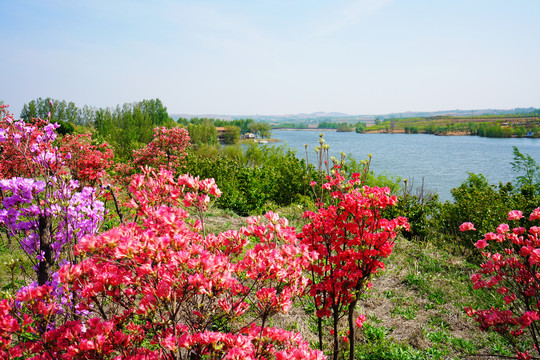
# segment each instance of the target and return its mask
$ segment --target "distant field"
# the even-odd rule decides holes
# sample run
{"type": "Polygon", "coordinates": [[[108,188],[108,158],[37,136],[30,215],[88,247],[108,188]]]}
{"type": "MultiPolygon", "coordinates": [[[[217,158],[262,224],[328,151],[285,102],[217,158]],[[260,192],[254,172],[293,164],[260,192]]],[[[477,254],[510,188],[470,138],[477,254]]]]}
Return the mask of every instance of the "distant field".
{"type": "Polygon", "coordinates": [[[540,137],[540,116],[535,115],[513,116],[498,116],[489,115],[485,116],[473,116],[463,117],[441,116],[422,118],[386,119],[377,124],[369,125],[364,131],[368,133],[386,132],[409,133],[425,133],[445,135],[475,135],[495,137],[528,136],[540,137]]]}

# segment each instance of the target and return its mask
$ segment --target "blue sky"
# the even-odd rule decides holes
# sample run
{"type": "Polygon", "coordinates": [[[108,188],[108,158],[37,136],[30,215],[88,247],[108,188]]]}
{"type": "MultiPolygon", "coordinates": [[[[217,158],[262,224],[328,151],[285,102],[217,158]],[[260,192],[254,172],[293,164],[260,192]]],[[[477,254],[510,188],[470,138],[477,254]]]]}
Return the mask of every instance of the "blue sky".
{"type": "Polygon", "coordinates": [[[282,114],[322,111],[334,111],[352,114],[379,114],[395,112],[493,108],[540,107],[540,0],[261,0],[244,1],[106,0],[82,1],[64,0],[2,0],[2,18],[0,25],[3,46],[0,52],[0,97],[17,116],[23,104],[38,97],[50,97],[98,107],[102,107],[159,97],[172,113],[207,114],[282,114]]]}

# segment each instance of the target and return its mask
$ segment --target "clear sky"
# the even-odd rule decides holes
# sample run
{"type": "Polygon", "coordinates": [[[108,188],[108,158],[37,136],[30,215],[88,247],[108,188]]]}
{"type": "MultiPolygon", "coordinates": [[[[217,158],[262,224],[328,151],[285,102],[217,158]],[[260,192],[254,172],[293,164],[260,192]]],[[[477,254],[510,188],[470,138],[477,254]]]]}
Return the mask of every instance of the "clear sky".
{"type": "Polygon", "coordinates": [[[540,107],[540,1],[536,0],[169,0],[47,0],[1,0],[0,97],[18,117],[23,104],[38,97],[50,97],[98,107],[104,107],[159,97],[171,113],[208,114],[282,114],[323,111],[356,114],[379,114],[395,112],[493,108],[540,107]]]}

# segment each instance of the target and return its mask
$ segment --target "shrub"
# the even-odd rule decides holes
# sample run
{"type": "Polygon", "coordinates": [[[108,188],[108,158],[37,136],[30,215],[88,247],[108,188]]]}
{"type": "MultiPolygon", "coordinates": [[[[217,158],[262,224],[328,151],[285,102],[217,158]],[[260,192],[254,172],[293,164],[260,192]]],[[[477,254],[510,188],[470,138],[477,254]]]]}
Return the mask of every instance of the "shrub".
{"type": "Polygon", "coordinates": [[[19,160],[21,165],[3,173],[2,176],[19,175],[9,178],[0,180],[0,192],[2,196],[2,207],[0,211],[0,223],[5,229],[8,236],[17,240],[34,265],[39,285],[57,284],[53,274],[61,262],[74,262],[73,246],[85,235],[97,233],[104,217],[105,209],[94,188],[86,187],[79,190],[79,184],[70,177],[69,173],[79,170],[83,173],[98,176],[95,168],[88,169],[83,166],[91,163],[78,163],[71,168],[65,165],[71,156],[68,149],[60,152],[53,144],[57,135],[55,131],[57,124],[51,124],[46,121],[38,121],[39,125],[14,120],[4,107],[0,107],[0,111],[3,115],[0,127],[0,142],[8,151],[8,165],[19,160]]]}
{"type": "MultiPolygon", "coordinates": [[[[484,310],[465,308],[466,313],[478,322],[481,330],[493,330],[509,340],[514,346],[518,359],[531,359],[532,354],[539,356],[540,286],[538,280],[540,276],[540,227],[532,226],[528,229],[523,226],[525,222],[521,211],[512,210],[508,214],[508,220],[514,223],[515,227],[511,228],[508,224],[501,224],[496,228],[496,232],[488,232],[479,240],[475,243],[475,247],[481,251],[484,260],[478,273],[473,275],[471,279],[475,289],[481,289],[493,293],[494,301],[498,300],[505,305],[498,308],[494,307],[484,310]],[[504,249],[500,252],[492,249],[494,244],[500,244],[504,249]]],[[[529,217],[529,221],[537,222],[540,218],[540,208],[536,208],[529,217]]],[[[463,223],[459,229],[464,232],[475,231],[473,223],[463,223]]]]}
{"type": "Polygon", "coordinates": [[[97,236],[86,236],[75,248],[81,261],[63,266],[58,275],[65,294],[70,294],[60,303],[55,300],[50,286],[30,287],[22,290],[15,299],[0,300],[0,358],[31,357],[62,359],[223,359],[323,359],[322,353],[311,349],[298,334],[267,326],[269,318],[276,313],[288,311],[295,296],[302,294],[307,283],[302,273],[313,255],[299,244],[293,228],[289,227],[286,220],[270,212],[263,218],[251,218],[241,232],[231,231],[203,236],[201,220],[190,220],[185,207],[204,212],[213,197],[221,194],[212,180],[201,180],[185,175],[174,180],[171,173],[147,171],[134,177],[131,186],[133,201],[140,223],[125,224],[97,236]]]}
{"type": "Polygon", "coordinates": [[[333,326],[333,359],[338,359],[338,325],[340,318],[347,314],[349,328],[350,360],[354,359],[355,349],[355,326],[361,327],[366,318],[363,314],[355,319],[355,307],[362,293],[371,286],[369,277],[385,266],[380,260],[391,254],[398,228],[408,227],[407,220],[401,217],[389,220],[382,217],[384,209],[396,205],[397,200],[396,196],[391,196],[389,188],[373,188],[363,185],[361,173],[352,174],[351,180],[346,180],[339,171],[337,165],[326,178],[326,182],[319,184],[313,181],[310,186],[318,188],[314,192],[321,195],[315,212],[307,211],[304,215],[308,221],[299,236],[308,249],[317,252],[318,256],[308,269],[311,275],[310,294],[314,303],[318,320],[319,348],[323,348],[323,340],[322,317],[331,317],[333,326]]]}

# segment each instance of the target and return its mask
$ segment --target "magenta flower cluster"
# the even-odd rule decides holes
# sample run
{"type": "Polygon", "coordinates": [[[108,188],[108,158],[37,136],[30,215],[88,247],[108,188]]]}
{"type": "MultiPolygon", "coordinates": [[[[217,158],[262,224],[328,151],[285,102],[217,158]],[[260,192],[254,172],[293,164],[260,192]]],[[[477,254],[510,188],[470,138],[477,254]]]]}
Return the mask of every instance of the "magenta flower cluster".
{"type": "MultiPolygon", "coordinates": [[[[66,246],[74,246],[85,235],[96,234],[104,218],[105,210],[103,202],[99,200],[95,189],[87,187],[80,190],[77,181],[72,180],[63,163],[63,158],[68,158],[69,154],[62,155],[53,144],[57,135],[55,130],[59,125],[41,121],[42,126],[14,120],[8,112],[4,114],[0,129],[0,144],[5,145],[9,152],[6,162],[11,160],[24,163],[24,167],[17,168],[20,176],[0,179],[0,190],[2,194],[2,206],[0,210],[0,224],[5,227],[8,235],[18,241],[21,247],[30,257],[37,272],[41,262],[46,261],[41,245],[40,225],[43,227],[44,219],[50,219],[47,223],[53,254],[53,260],[56,265],[69,260],[65,254],[66,246]]],[[[54,282],[52,272],[50,279],[54,282]]]]}

